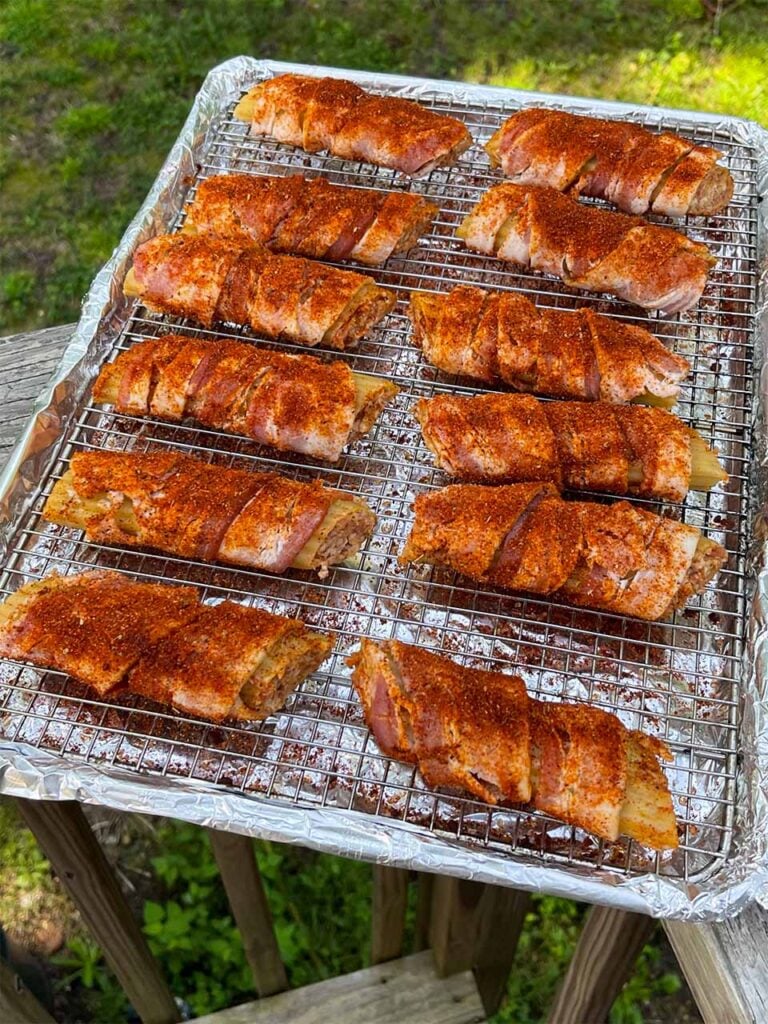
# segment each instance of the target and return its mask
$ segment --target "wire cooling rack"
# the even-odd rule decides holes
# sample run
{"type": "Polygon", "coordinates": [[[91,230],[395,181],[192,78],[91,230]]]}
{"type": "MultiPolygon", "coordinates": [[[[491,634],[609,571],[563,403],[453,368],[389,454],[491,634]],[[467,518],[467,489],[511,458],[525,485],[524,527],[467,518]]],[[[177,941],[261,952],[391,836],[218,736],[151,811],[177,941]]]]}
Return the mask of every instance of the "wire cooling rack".
{"type": "MultiPolygon", "coordinates": [[[[519,104],[513,98],[464,103],[450,93],[424,103],[465,120],[476,144],[456,165],[414,182],[388,170],[316,155],[248,135],[248,129],[226,110],[208,134],[187,201],[201,180],[217,172],[323,175],[332,182],[377,189],[412,189],[439,204],[441,213],[417,248],[368,273],[399,292],[398,306],[355,352],[338,355],[357,370],[395,380],[402,390],[365,439],[358,440],[335,467],[280,453],[211,430],[115,414],[85,402],[55,450],[32,504],[15,533],[0,586],[4,593],[53,571],[71,574],[95,565],[118,569],[136,578],[194,583],[208,600],[230,598],[301,618],[338,636],[330,661],[290,698],[284,710],[262,724],[227,726],[185,718],[131,696],[105,704],[68,677],[5,661],[0,669],[0,736],[56,753],[70,761],[217,785],[303,808],[336,807],[411,825],[476,849],[502,852],[510,858],[627,876],[643,871],[700,883],[723,866],[732,848],[739,724],[736,688],[744,646],[754,326],[757,281],[756,154],[726,129],[681,116],[646,122],[721,149],[737,185],[733,201],[723,215],[684,224],[691,236],[709,243],[720,258],[700,303],[687,314],[640,316],[635,308],[570,290],[558,281],[466,251],[453,233],[463,215],[500,176],[491,170],[480,146],[519,104]],[[411,410],[416,400],[445,390],[473,394],[477,389],[430,368],[411,342],[406,299],[410,289],[446,291],[459,282],[524,292],[545,308],[584,305],[646,325],[692,362],[693,371],[675,411],[716,447],[731,479],[708,494],[692,493],[683,505],[645,501],[644,505],[702,528],[729,551],[728,565],[704,594],[666,623],[647,623],[476,586],[448,570],[398,566],[396,559],[409,527],[414,493],[447,483],[424,446],[411,410]],[[626,724],[664,738],[675,756],[667,771],[681,828],[679,851],[655,855],[626,839],[611,844],[528,809],[494,808],[450,793],[427,790],[413,769],[382,756],[365,727],[344,659],[362,637],[399,637],[477,666],[519,671],[532,693],[544,699],[586,702],[616,712],[626,724]],[[222,464],[278,469],[299,479],[319,478],[365,497],[377,513],[379,526],[353,566],[335,568],[324,580],[294,570],[284,577],[83,542],[81,534],[43,522],[41,508],[74,451],[97,448],[146,450],[168,445],[222,464]]],[[[180,329],[192,335],[245,338],[259,345],[300,351],[301,345],[275,346],[243,329],[200,330],[185,321],[157,316],[138,305],[116,339],[109,357],[143,339],[180,329]]]]}

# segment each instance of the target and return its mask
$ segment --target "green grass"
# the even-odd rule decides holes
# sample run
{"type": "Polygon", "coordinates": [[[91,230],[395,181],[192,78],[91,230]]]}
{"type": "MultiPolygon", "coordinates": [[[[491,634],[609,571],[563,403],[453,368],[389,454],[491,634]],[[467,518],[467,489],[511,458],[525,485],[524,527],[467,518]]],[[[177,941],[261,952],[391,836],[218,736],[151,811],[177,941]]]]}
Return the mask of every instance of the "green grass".
{"type": "Polygon", "coordinates": [[[729,4],[718,26],[713,26],[696,0],[578,0],[574,2],[470,0],[259,0],[185,0],[6,0],[0,9],[0,270],[0,333],[73,320],[92,276],[108,256],[149,187],[209,67],[238,54],[471,80],[723,112],[768,122],[768,93],[763,82],[768,59],[768,0],[729,4]]]}

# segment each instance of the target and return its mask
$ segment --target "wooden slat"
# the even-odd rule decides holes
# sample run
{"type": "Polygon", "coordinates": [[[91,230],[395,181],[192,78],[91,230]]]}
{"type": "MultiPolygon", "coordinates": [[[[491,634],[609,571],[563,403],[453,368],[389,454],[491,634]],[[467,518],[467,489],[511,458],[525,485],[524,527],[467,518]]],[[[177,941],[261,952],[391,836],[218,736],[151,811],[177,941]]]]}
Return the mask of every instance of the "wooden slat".
{"type": "Polygon", "coordinates": [[[221,831],[209,830],[211,844],[234,917],[243,941],[245,954],[253,974],[256,991],[262,997],[282,991],[288,987],[288,981],[275,936],[271,913],[256,860],[252,840],[246,837],[221,831]]]}
{"type": "Polygon", "coordinates": [[[371,963],[376,964],[397,958],[402,954],[408,896],[409,870],[373,865],[371,963]]]}
{"type": "Polygon", "coordinates": [[[484,1020],[482,1005],[471,973],[466,971],[442,980],[436,977],[429,951],[376,966],[199,1018],[195,1024],[460,1024],[475,1024],[484,1020]]]}
{"type": "Polygon", "coordinates": [[[10,1024],[53,1024],[53,1019],[50,1015],[26,987],[18,976],[4,961],[0,959],[0,1021],[10,1024]]]}
{"type": "Polygon", "coordinates": [[[549,1024],[604,1024],[612,1004],[633,971],[636,960],[644,944],[650,940],[657,921],[644,915],[626,912],[604,907],[594,907],[589,913],[581,933],[573,956],[556,996],[548,1017],[549,1024]]]}
{"type": "Polygon", "coordinates": [[[169,1024],[179,1020],[176,1004],[119,887],[114,874],[90,828],[79,804],[72,802],[17,800],[18,808],[64,886],[78,908],[91,935],[100,947],[137,1013],[145,1024],[169,1024]]]}
{"type": "Polygon", "coordinates": [[[0,467],[3,465],[31,412],[35,400],[52,375],[74,331],[74,325],[67,325],[33,332],[14,335],[0,339],[0,467]]]}
{"type": "Polygon", "coordinates": [[[473,968],[486,1013],[490,1015],[496,1012],[505,991],[507,979],[522,928],[529,899],[528,894],[509,889],[436,875],[433,881],[430,938],[438,972],[442,977],[464,969],[473,968]]]}
{"type": "Polygon", "coordinates": [[[768,912],[754,903],[733,920],[713,924],[695,925],[674,921],[663,922],[665,930],[705,1024],[764,1024],[768,1019],[768,912]]]}
{"type": "Polygon", "coordinates": [[[478,927],[473,962],[475,977],[486,1014],[490,1016],[496,1013],[502,1001],[530,902],[530,893],[494,886],[486,886],[480,902],[478,927]]]}
{"type": "Polygon", "coordinates": [[[435,875],[433,882],[430,927],[430,940],[438,973],[442,976],[469,969],[473,966],[473,960],[477,927],[476,915],[483,892],[483,884],[441,875],[435,875]]]}

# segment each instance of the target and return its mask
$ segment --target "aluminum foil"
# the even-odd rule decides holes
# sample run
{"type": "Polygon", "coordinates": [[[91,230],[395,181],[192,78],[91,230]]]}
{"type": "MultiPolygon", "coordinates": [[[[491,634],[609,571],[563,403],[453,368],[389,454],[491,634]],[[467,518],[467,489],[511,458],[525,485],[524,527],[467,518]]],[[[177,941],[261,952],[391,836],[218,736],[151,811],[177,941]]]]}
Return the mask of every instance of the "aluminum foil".
{"type": "MultiPolygon", "coordinates": [[[[724,866],[696,884],[653,872],[625,876],[586,865],[568,866],[511,858],[502,851],[473,847],[411,823],[337,806],[301,806],[279,794],[268,797],[241,793],[210,781],[140,773],[115,766],[101,767],[72,755],[58,755],[22,741],[0,740],[0,792],[18,797],[89,802],[124,810],[164,815],[235,832],[299,844],[350,857],[564,896],[660,916],[700,922],[735,915],[748,901],[768,895],[768,729],[765,687],[768,673],[768,524],[763,513],[768,486],[765,414],[768,401],[768,369],[764,368],[762,347],[768,334],[766,248],[768,203],[758,207],[761,272],[756,310],[759,327],[755,365],[762,368],[753,404],[758,440],[751,467],[755,515],[748,565],[756,583],[750,610],[742,680],[743,726],[740,734],[736,842],[724,866]]],[[[122,294],[122,283],[136,245],[173,223],[209,132],[222,110],[256,79],[287,71],[344,75],[370,87],[393,90],[414,99],[447,96],[468,104],[495,101],[560,104],[594,114],[639,113],[650,122],[681,117],[680,112],[410,78],[285,64],[242,57],[226,62],[208,74],[180,135],[147,198],[111,258],[97,276],[83,306],[80,322],[52,382],[39,398],[32,416],[0,479],[0,541],[6,554],[21,520],[40,492],[44,477],[58,455],[91,381],[131,311],[122,294]]],[[[757,151],[759,195],[768,189],[768,133],[753,123],[694,113],[684,115],[695,124],[723,126],[757,151]]]]}

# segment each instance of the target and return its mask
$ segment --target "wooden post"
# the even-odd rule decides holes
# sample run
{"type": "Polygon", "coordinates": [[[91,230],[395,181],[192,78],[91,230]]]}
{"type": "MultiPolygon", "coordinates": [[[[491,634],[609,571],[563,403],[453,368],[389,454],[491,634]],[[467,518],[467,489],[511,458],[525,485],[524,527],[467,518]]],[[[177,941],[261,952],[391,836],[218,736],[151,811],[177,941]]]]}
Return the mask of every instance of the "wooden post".
{"type": "Polygon", "coordinates": [[[475,980],[487,1015],[492,1016],[499,1009],[506,990],[507,981],[522,931],[530,901],[530,893],[508,888],[486,885],[480,904],[474,963],[475,980]]]}
{"type": "Polygon", "coordinates": [[[373,865],[373,872],[371,963],[375,965],[398,957],[402,954],[408,896],[409,870],[373,865]]]}
{"type": "Polygon", "coordinates": [[[428,948],[430,944],[429,939],[431,908],[434,877],[431,873],[419,872],[417,876],[417,900],[414,943],[414,952],[419,952],[428,948]]]}
{"type": "Polygon", "coordinates": [[[20,978],[7,963],[0,959],[0,1020],[14,1024],[55,1024],[52,1017],[25,986],[20,978]]]}
{"type": "Polygon", "coordinates": [[[176,1004],[137,922],[134,918],[103,852],[91,830],[79,804],[72,802],[37,801],[19,799],[17,807],[79,910],[85,923],[126,993],[135,1010],[145,1024],[170,1024],[179,1020],[176,1004]]]}
{"type": "Polygon", "coordinates": [[[430,926],[430,940],[438,973],[442,977],[472,968],[477,930],[476,914],[483,892],[483,884],[441,875],[436,875],[433,880],[432,903],[430,926]]]}
{"type": "Polygon", "coordinates": [[[735,918],[711,924],[692,924],[676,921],[664,921],[664,928],[705,1024],[760,1024],[768,1019],[768,912],[757,904],[751,904],[735,918]]]}
{"type": "Polygon", "coordinates": [[[274,933],[272,918],[255,855],[252,839],[223,831],[208,830],[214,854],[234,917],[243,941],[245,954],[253,974],[256,991],[262,997],[288,989],[288,980],[274,933]]]}
{"type": "Polygon", "coordinates": [[[496,1012],[504,994],[507,979],[522,929],[529,900],[528,894],[505,888],[436,875],[433,881],[430,935],[437,971],[443,977],[472,967],[485,1010],[489,1016],[496,1012]]]}
{"type": "Polygon", "coordinates": [[[632,972],[638,955],[655,930],[656,920],[645,915],[596,906],[589,912],[574,953],[548,1016],[548,1024],[604,1024],[611,1006],[632,972]]]}

